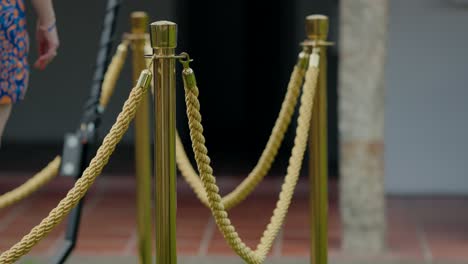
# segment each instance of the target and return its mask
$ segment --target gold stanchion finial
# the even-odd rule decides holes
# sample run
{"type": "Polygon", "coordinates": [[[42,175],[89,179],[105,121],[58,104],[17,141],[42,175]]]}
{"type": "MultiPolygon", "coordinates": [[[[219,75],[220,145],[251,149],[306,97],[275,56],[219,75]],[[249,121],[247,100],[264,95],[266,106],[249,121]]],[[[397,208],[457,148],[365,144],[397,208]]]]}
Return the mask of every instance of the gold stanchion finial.
{"type": "Polygon", "coordinates": [[[153,48],[176,48],[177,44],[177,24],[169,21],[158,21],[151,24],[150,28],[151,42],[153,48]]]}
{"type": "Polygon", "coordinates": [[[306,31],[307,35],[310,40],[320,41],[324,41],[327,40],[329,28],[329,21],[328,17],[324,15],[314,14],[315,15],[310,15],[306,17],[306,31]]]}
{"type": "Polygon", "coordinates": [[[149,18],[146,12],[138,11],[131,13],[131,21],[132,33],[146,33],[147,26],[149,23],[149,18]]]}

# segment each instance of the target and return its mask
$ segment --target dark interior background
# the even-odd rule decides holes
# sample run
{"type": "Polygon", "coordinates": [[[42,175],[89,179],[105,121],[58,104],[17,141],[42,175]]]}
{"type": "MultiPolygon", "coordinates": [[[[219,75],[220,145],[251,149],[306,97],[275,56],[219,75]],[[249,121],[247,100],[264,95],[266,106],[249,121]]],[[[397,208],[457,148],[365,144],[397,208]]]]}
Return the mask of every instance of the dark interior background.
{"type": "MultiPolygon", "coordinates": [[[[304,19],[307,14],[320,13],[330,16],[330,40],[337,41],[337,1],[308,1],[304,0],[286,1],[214,1],[165,0],[159,1],[125,1],[120,13],[118,25],[118,36],[129,29],[129,15],[131,11],[144,10],[150,14],[152,20],[169,19],[179,23],[179,51],[188,51],[194,60],[193,65],[201,91],[200,98],[207,142],[215,167],[219,173],[226,174],[250,171],[264,147],[280,108],[292,68],[300,50],[299,44],[304,38],[304,19]]],[[[15,106],[14,112],[8,125],[0,155],[1,167],[7,169],[35,170],[53,154],[60,152],[63,134],[76,128],[84,102],[88,94],[105,5],[105,1],[55,1],[61,44],[59,55],[52,65],[44,72],[32,71],[31,83],[26,100],[15,106]]],[[[337,55],[336,47],[329,50],[329,135],[330,175],[337,175],[337,164],[338,160],[337,143],[336,89],[337,55]]],[[[127,95],[131,84],[131,66],[127,63],[112,101],[104,117],[102,135],[108,130],[127,95]]],[[[130,171],[132,166],[132,128],[108,168],[117,171],[130,171]]],[[[178,91],[178,127],[185,143],[189,146],[182,89],[179,84],[178,91]]],[[[274,168],[278,172],[284,172],[294,136],[294,129],[290,129],[280,153],[280,157],[274,168]]],[[[29,32],[33,38],[34,19],[32,10],[28,8],[29,32]]],[[[31,61],[36,58],[34,38],[31,39],[31,61]]]]}

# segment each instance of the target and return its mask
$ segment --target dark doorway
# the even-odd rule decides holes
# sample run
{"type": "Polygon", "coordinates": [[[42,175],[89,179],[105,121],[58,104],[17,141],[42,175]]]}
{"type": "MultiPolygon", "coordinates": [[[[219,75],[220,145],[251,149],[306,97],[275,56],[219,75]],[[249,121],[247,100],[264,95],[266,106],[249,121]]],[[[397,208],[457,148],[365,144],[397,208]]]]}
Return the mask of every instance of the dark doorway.
{"type": "MultiPolygon", "coordinates": [[[[178,0],[176,16],[179,23],[180,50],[187,50],[195,60],[192,65],[197,74],[205,133],[210,154],[214,157],[214,165],[222,171],[232,173],[249,171],[255,164],[268,139],[281,105],[289,78],[299,50],[298,35],[304,38],[303,19],[301,15],[302,25],[298,29],[297,24],[298,9],[304,5],[299,1],[249,1],[245,0],[235,1],[217,1],[213,0],[201,1],[178,0]]],[[[330,149],[331,174],[336,175],[336,93],[330,92],[330,102],[330,149]]],[[[281,168],[280,172],[284,172],[294,136],[294,129],[290,129],[280,152],[280,162],[277,162],[275,168],[281,168]]],[[[178,94],[178,126],[186,146],[189,146],[185,115],[181,112],[185,111],[182,94],[178,94]]],[[[331,55],[329,64],[331,69],[336,71],[336,61],[331,55]]],[[[330,90],[336,91],[336,82],[330,81],[330,90]]],[[[325,11],[314,8],[310,12],[317,13],[325,11]]]]}
{"type": "MultiPolygon", "coordinates": [[[[217,158],[215,164],[220,162],[229,166],[230,171],[234,168],[251,168],[263,149],[281,104],[291,69],[295,62],[295,54],[298,47],[294,40],[293,19],[294,1],[284,1],[273,6],[270,1],[217,1],[211,0],[199,2],[180,0],[178,7],[180,30],[181,48],[188,50],[194,59],[193,66],[196,71],[198,83],[200,87],[200,98],[207,142],[211,154],[217,158]]],[[[178,123],[180,128],[186,127],[185,120],[178,123]]],[[[184,98],[179,96],[179,106],[184,98]]],[[[184,111],[182,107],[178,111],[184,111]]]]}

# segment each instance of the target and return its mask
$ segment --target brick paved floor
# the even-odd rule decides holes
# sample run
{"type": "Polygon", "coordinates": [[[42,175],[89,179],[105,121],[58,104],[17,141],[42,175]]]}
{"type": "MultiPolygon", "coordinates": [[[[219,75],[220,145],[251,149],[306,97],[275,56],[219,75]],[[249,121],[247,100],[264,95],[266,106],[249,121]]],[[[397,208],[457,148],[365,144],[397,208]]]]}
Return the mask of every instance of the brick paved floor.
{"type": "MultiPolygon", "coordinates": [[[[330,257],[336,263],[413,263],[468,263],[468,197],[388,197],[388,250],[385,254],[377,256],[351,256],[340,251],[341,229],[337,207],[336,183],[332,183],[330,199],[329,239],[330,257]]],[[[98,263],[104,263],[106,258],[132,259],[136,254],[137,241],[135,225],[135,184],[133,178],[128,176],[102,175],[87,196],[78,246],[73,255],[81,257],[103,257],[98,263]]],[[[233,254],[222,238],[210,216],[209,211],[200,204],[186,184],[179,180],[177,229],[178,253],[183,259],[205,259],[202,257],[232,257],[233,254]]],[[[38,193],[14,206],[0,211],[0,251],[7,249],[48,213],[66,193],[72,183],[68,178],[57,178],[38,193]]],[[[295,263],[293,258],[304,264],[309,255],[309,244],[307,183],[303,178],[299,183],[284,229],[274,244],[270,256],[273,263],[287,263],[280,260],[286,257],[289,263],[295,263]]],[[[279,179],[269,179],[262,184],[248,200],[231,211],[231,217],[241,236],[249,246],[255,245],[269,219],[277,198],[280,185],[279,179]]],[[[64,224],[62,224],[34,248],[30,255],[46,257],[52,255],[60,244],[63,236],[64,224]]],[[[26,180],[27,176],[18,173],[0,172],[0,193],[4,193],[26,180]]],[[[239,182],[238,178],[221,177],[222,191],[231,189],[239,182]]],[[[121,263],[110,259],[109,263],[121,263]]],[[[78,263],[95,263],[83,261],[78,263]]],[[[199,263],[210,263],[208,260],[199,263]]],[[[229,260],[223,263],[229,264],[229,260]]]]}

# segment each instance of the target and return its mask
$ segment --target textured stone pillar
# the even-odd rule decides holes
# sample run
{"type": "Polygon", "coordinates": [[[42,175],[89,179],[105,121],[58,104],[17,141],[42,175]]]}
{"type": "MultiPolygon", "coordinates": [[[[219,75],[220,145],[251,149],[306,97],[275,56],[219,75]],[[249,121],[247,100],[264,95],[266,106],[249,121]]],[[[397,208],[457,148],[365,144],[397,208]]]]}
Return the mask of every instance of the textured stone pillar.
{"type": "Polygon", "coordinates": [[[387,29],[387,15],[388,9],[387,0],[342,0],[340,8],[340,41],[339,45],[340,53],[339,82],[339,122],[340,144],[340,199],[343,228],[343,249],[353,253],[375,254],[381,252],[385,246],[385,212],[383,150],[384,134],[384,69],[386,53],[387,29]]]}

